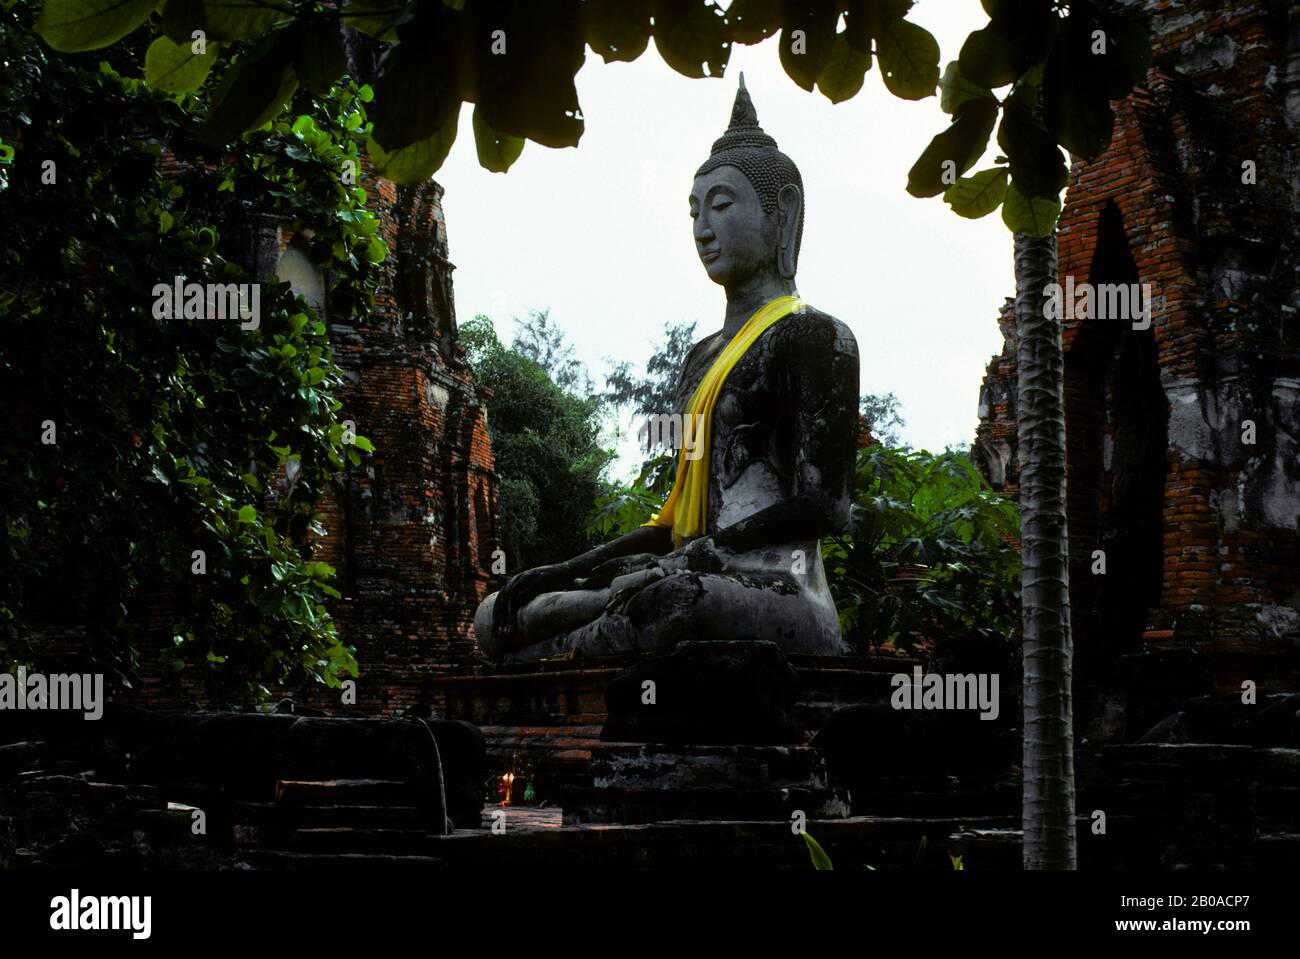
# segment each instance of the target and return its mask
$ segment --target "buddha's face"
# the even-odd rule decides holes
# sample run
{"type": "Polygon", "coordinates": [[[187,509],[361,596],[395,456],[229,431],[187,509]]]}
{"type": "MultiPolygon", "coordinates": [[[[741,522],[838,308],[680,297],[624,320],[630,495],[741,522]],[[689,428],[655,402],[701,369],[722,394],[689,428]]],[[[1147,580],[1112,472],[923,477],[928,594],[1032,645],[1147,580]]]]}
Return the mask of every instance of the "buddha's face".
{"type": "Polygon", "coordinates": [[[734,166],[721,166],[696,178],[689,197],[690,214],[694,222],[694,237],[698,253],[710,279],[728,289],[741,285],[757,276],[775,271],[776,215],[765,214],[756,191],[747,178],[734,166]]]}

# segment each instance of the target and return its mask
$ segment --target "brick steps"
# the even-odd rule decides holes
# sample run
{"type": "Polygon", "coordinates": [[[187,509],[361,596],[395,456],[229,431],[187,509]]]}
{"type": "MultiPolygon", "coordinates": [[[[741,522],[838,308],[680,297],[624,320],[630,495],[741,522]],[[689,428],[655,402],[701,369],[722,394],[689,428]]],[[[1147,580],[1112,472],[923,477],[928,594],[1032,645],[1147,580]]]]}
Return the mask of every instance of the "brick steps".
{"type": "Polygon", "coordinates": [[[300,828],[344,827],[349,828],[423,828],[425,815],[417,806],[403,805],[331,805],[286,807],[275,803],[240,803],[235,813],[244,824],[268,827],[282,826],[290,821],[300,828]]]}
{"type": "Polygon", "coordinates": [[[339,854],[295,852],[272,850],[244,850],[239,858],[240,862],[258,869],[320,871],[334,869],[353,871],[377,870],[386,875],[394,872],[423,871],[442,868],[446,865],[441,860],[426,856],[346,853],[339,854]]]}
{"type": "Polygon", "coordinates": [[[412,797],[412,789],[409,783],[393,780],[359,779],[342,779],[321,781],[277,781],[275,792],[276,802],[285,805],[322,806],[335,805],[408,805],[412,797]]]}
{"type": "Polygon", "coordinates": [[[288,851],[332,854],[409,855],[423,855],[431,852],[433,843],[440,837],[415,829],[355,828],[342,827],[297,828],[290,839],[288,851]]]}

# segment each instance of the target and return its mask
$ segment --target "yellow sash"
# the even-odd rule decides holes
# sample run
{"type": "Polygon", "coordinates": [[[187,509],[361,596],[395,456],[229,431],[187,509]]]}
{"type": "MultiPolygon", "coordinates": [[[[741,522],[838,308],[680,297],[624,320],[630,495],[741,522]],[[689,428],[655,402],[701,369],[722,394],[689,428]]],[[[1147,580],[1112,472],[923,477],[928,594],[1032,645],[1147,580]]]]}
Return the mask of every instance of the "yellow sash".
{"type": "Polygon", "coordinates": [[[707,520],[712,418],[714,408],[724,382],[730,371],[764,331],[788,314],[802,310],[804,302],[796,296],[784,295],[769,301],[753,315],[720,353],[688,401],[683,419],[684,440],[680,454],[678,472],[671,494],[661,510],[643,525],[672,529],[674,547],[679,548],[687,541],[703,534],[707,520]],[[687,459],[691,447],[703,451],[695,460],[687,459]],[[696,421],[700,424],[700,436],[691,436],[696,421]]]}

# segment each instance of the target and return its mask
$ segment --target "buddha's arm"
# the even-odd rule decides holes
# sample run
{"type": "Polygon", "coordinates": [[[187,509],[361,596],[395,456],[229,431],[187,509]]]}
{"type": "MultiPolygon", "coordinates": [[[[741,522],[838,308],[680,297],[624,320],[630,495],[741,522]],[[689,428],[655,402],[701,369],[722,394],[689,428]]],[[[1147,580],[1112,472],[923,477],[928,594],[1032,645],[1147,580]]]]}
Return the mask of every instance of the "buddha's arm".
{"type": "Polygon", "coordinates": [[[829,319],[803,334],[786,340],[779,374],[794,407],[793,415],[791,496],[714,533],[713,540],[719,546],[741,551],[841,532],[848,524],[855,465],[858,412],[859,364],[856,345],[847,329],[829,319]]]}
{"type": "Polygon", "coordinates": [[[607,561],[627,556],[649,553],[662,555],[672,551],[671,529],[647,526],[638,528],[612,541],[562,563],[530,569],[513,577],[500,592],[493,608],[494,629],[501,637],[514,634],[517,611],[540,593],[571,588],[575,580],[586,576],[607,561]]]}

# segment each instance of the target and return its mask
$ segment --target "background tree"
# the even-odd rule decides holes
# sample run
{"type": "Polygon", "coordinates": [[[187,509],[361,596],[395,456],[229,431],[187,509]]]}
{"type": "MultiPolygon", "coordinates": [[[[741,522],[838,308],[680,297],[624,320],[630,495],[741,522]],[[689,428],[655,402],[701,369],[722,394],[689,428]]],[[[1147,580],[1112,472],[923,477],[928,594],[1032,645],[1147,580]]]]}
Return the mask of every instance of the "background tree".
{"type": "MultiPolygon", "coordinates": [[[[552,380],[546,369],[528,354],[502,346],[488,317],[479,315],[460,327],[459,337],[477,381],[493,391],[488,403],[488,420],[500,486],[500,509],[502,538],[510,573],[559,561],[587,550],[594,544],[584,522],[599,497],[606,492],[605,473],[616,455],[600,443],[606,407],[598,398],[576,395],[552,380]]],[[[569,350],[558,330],[547,321],[547,340],[562,376],[586,372],[575,368],[569,350]]],[[[536,355],[536,351],[525,332],[524,347],[536,355]]]]}
{"type": "Polygon", "coordinates": [[[899,432],[905,425],[901,410],[901,405],[896,395],[891,392],[886,394],[864,394],[860,400],[860,413],[871,436],[883,446],[894,448],[908,448],[903,442],[899,432]]]}
{"type": "Polygon", "coordinates": [[[552,323],[548,310],[532,311],[525,320],[515,320],[518,326],[511,347],[514,352],[535,362],[559,388],[581,397],[591,397],[595,389],[587,369],[576,357],[573,346],[567,342],[562,330],[552,323]]]}
{"type": "Polygon", "coordinates": [[[1114,118],[1110,103],[1144,82],[1152,53],[1146,30],[1125,11],[1088,0],[981,0],[991,23],[967,37],[958,60],[948,65],[941,81],[941,107],[954,118],[948,129],[935,137],[909,172],[908,191],[919,197],[942,195],[957,214],[975,219],[1001,208],[1004,222],[1014,233],[1018,354],[1018,450],[1021,482],[1022,600],[1024,680],[1024,864],[1027,869],[1076,867],[1071,661],[1063,387],[1064,362],[1060,318],[1047,309],[1047,284],[1057,282],[1055,230],[1069,173],[1061,147],[1086,161],[1097,157],[1110,142],[1114,118]],[[996,124],[1000,155],[993,167],[960,179],[983,155],[996,124]],[[1009,92],[1000,101],[992,91],[1009,86],[1009,92]]]}

